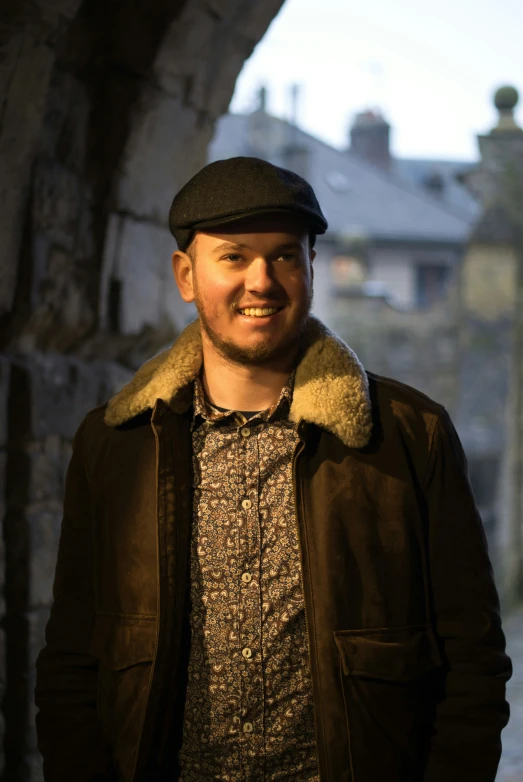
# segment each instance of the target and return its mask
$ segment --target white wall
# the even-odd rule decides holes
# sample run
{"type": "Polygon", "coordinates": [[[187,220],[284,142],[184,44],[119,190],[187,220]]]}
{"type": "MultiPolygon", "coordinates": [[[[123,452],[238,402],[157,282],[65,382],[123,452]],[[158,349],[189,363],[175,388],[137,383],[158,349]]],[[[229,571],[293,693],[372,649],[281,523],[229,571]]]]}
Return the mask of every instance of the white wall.
{"type": "Polygon", "coordinates": [[[329,325],[329,319],[332,281],[330,265],[330,260],[332,251],[321,247],[321,243],[315,246],[317,254],[313,262],[314,278],[313,282],[314,298],[312,313],[327,325],[329,325]]]}
{"type": "Polygon", "coordinates": [[[373,253],[369,269],[369,279],[384,283],[390,291],[392,305],[408,308],[415,306],[415,271],[411,256],[404,251],[387,249],[377,249],[373,253]]]}

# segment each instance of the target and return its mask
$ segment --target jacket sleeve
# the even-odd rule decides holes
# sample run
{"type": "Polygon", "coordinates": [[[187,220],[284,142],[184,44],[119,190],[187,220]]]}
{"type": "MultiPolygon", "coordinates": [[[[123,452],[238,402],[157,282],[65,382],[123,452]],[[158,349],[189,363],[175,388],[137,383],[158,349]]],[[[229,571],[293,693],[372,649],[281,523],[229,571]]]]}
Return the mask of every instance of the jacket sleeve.
{"type": "Polygon", "coordinates": [[[53,590],[53,603],[45,634],[45,645],[37,658],[36,673],[35,702],[39,710],[36,717],[38,748],[43,757],[44,779],[48,782],[107,782],[114,778],[109,750],[105,745],[97,720],[96,697],[97,675],[97,660],[88,652],[94,623],[95,606],[94,602],[93,553],[89,489],[82,452],[87,418],[83,420],[73,440],[73,452],[67,471],[63,515],[53,590]]]}
{"type": "Polygon", "coordinates": [[[505,653],[505,637],[501,626],[500,607],[484,531],[469,482],[466,459],[458,436],[447,412],[443,410],[436,422],[424,486],[429,516],[429,566],[436,626],[447,670],[444,688],[436,708],[436,718],[423,782],[494,782],[501,753],[501,732],[509,720],[509,706],[505,698],[505,685],[512,672],[511,661],[505,653]]]}

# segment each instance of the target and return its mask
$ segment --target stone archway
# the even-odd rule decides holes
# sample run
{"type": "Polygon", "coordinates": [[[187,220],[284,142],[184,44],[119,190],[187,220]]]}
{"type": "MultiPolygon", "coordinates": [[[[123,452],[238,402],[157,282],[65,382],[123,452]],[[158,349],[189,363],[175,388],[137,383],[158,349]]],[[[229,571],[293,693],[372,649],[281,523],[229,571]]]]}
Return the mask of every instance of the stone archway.
{"type": "Polygon", "coordinates": [[[125,366],[136,366],[174,335],[186,316],[176,301],[165,297],[163,253],[173,251],[166,227],[167,208],[174,191],[203,164],[216,118],[226,110],[240,69],[284,0],[123,0],[111,4],[97,0],[7,0],[0,11],[0,84],[3,96],[0,112],[0,351],[0,506],[5,544],[0,552],[0,578],[5,581],[0,638],[0,678],[5,755],[2,779],[19,782],[42,779],[34,729],[34,661],[41,646],[50,604],[64,480],[73,433],[86,410],[104,401],[126,377],[125,366]],[[136,281],[139,274],[147,294],[139,296],[136,281]]]}

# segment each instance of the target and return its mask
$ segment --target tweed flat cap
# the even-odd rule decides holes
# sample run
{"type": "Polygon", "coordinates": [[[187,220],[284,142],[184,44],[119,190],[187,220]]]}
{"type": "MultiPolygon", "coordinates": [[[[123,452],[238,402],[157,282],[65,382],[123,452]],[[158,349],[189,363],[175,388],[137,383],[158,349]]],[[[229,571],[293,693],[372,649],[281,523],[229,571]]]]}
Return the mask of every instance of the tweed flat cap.
{"type": "Polygon", "coordinates": [[[210,163],[189,180],[174,197],[169,214],[169,228],[176,240],[180,250],[185,251],[195,230],[217,227],[250,215],[277,212],[297,213],[303,216],[313,235],[325,233],[328,225],[311,186],[307,181],[295,173],[255,157],[235,157],[210,163]]]}

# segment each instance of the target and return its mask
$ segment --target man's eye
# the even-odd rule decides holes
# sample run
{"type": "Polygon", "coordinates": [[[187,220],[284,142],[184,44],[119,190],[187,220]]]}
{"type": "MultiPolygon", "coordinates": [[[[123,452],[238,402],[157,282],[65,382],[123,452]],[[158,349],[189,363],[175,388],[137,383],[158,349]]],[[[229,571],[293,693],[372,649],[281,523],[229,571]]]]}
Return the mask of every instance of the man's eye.
{"type": "Polygon", "coordinates": [[[283,253],[278,257],[278,261],[279,260],[291,261],[296,260],[296,254],[294,253],[283,253]]]}
{"type": "Polygon", "coordinates": [[[243,260],[242,256],[238,254],[229,254],[225,256],[224,255],[224,260],[229,260],[234,261],[243,260]]]}

